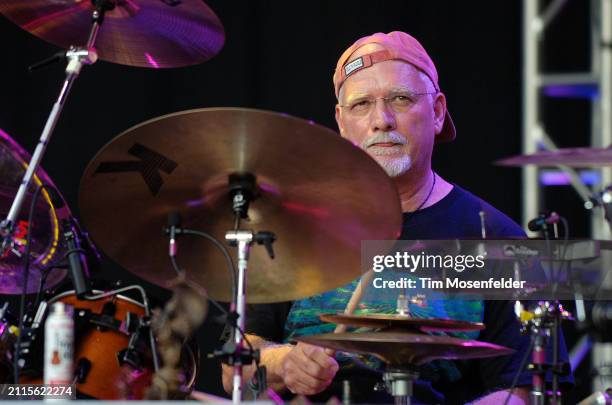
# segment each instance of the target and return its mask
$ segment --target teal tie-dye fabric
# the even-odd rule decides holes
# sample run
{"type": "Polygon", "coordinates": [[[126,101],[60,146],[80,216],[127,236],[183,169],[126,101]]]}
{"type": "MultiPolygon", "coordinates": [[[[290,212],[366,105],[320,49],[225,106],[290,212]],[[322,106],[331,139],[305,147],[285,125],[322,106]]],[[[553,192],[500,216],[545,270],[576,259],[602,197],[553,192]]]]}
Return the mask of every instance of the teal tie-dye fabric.
{"type": "MultiPolygon", "coordinates": [[[[331,291],[294,302],[285,324],[285,340],[290,341],[297,336],[319,334],[333,332],[336,325],[322,322],[319,318],[319,314],[334,314],[343,312],[355,289],[359,280],[355,280],[345,286],[331,291]]],[[[424,305],[409,304],[410,315],[415,318],[443,318],[474,322],[483,322],[484,302],[476,300],[469,301],[456,299],[446,299],[441,292],[438,299],[431,299],[431,293],[424,305]]],[[[366,290],[366,291],[354,314],[391,314],[396,313],[396,299],[401,290],[395,291],[391,290],[381,291],[366,290]]],[[[357,363],[361,366],[382,370],[385,366],[377,359],[370,356],[363,356],[346,353],[336,353],[337,360],[342,364],[353,362],[357,363]]],[[[448,381],[455,381],[461,378],[461,374],[451,361],[435,361],[426,366],[438,375],[443,374],[443,378],[448,381]]],[[[467,332],[447,333],[451,336],[468,339],[477,339],[479,331],[467,332]]]]}

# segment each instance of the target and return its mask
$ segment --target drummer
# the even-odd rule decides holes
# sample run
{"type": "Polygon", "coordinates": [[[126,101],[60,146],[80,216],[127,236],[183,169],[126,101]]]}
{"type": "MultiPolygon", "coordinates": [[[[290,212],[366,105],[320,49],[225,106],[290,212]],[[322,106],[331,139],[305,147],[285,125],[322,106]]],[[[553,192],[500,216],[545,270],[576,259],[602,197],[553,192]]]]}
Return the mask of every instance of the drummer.
{"type": "MultiPolygon", "coordinates": [[[[445,96],[440,90],[436,68],[426,51],[416,39],[404,32],[392,32],[388,34],[378,33],[359,39],[342,54],[336,66],[333,81],[337,102],[335,116],[341,135],[363,149],[378,162],[394,181],[399,192],[403,214],[402,239],[434,239],[479,238],[481,234],[480,211],[485,213],[487,237],[494,238],[524,236],[522,229],[508,217],[484,201],[458,186],[448,182],[432,170],[431,161],[434,144],[454,140],[455,128],[448,112],[445,96]]],[[[392,402],[391,398],[373,388],[380,376],[376,367],[358,365],[321,348],[301,343],[294,345],[282,343],[295,336],[333,331],[333,325],[325,325],[317,318],[320,312],[343,312],[355,286],[355,281],[346,287],[291,303],[249,306],[247,330],[251,343],[261,349],[261,363],[266,366],[269,386],[279,392],[315,396],[314,401],[322,401],[331,394],[340,395],[341,380],[348,379],[351,383],[351,395],[354,402],[392,402]]],[[[529,345],[529,338],[520,334],[512,303],[505,301],[483,301],[455,302],[450,307],[423,309],[420,316],[451,318],[484,323],[487,328],[472,338],[516,349],[516,353],[510,356],[459,362],[441,361],[430,364],[415,385],[414,401],[418,403],[459,403],[498,404],[504,402],[515,375],[519,373],[517,388],[513,391],[510,404],[524,404],[528,402],[531,377],[529,372],[519,370],[520,363],[529,345]]],[[[226,391],[231,391],[231,368],[224,366],[223,381],[226,391]]],[[[566,348],[561,338],[561,359],[567,361],[566,348]]],[[[572,382],[570,376],[561,383],[572,382]]]]}

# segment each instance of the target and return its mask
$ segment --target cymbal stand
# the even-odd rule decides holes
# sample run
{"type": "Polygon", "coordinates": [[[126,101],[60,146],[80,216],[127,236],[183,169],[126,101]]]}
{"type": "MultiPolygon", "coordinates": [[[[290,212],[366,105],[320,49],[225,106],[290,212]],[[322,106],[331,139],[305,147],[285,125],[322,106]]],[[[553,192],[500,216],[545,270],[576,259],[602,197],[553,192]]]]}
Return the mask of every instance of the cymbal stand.
{"type": "MultiPolygon", "coordinates": [[[[2,240],[1,251],[8,249],[12,243],[12,236],[15,224],[24,202],[28,186],[29,186],[36,170],[39,166],[60,116],[62,110],[74,83],[78,77],[83,66],[95,63],[98,57],[94,46],[106,11],[111,10],[115,7],[115,0],[92,0],[95,8],[92,14],[92,24],[88,39],[85,47],[79,47],[71,46],[69,50],[64,53],[67,60],[66,76],[58,97],[51,110],[37,145],[25,172],[23,179],[6,218],[0,224],[0,236],[2,240]]],[[[45,65],[49,61],[45,61],[40,65],[45,65]]]]}
{"type": "Polygon", "coordinates": [[[534,340],[534,344],[532,354],[532,362],[529,367],[533,372],[532,382],[531,401],[531,405],[545,405],[547,393],[545,381],[547,371],[552,371],[553,376],[553,380],[550,404],[554,405],[561,404],[560,399],[558,385],[558,376],[567,374],[569,366],[567,363],[559,363],[558,358],[558,337],[560,321],[563,319],[571,319],[571,315],[563,309],[558,300],[551,304],[549,301],[540,301],[534,309],[522,312],[521,319],[524,328],[530,332],[534,340]],[[547,363],[546,354],[546,347],[550,338],[553,338],[553,356],[552,363],[547,363]]]}
{"type": "Polygon", "coordinates": [[[418,377],[418,372],[412,369],[403,367],[396,368],[394,367],[388,367],[386,371],[383,374],[383,379],[388,393],[394,397],[394,405],[410,405],[411,401],[411,397],[413,394],[413,383],[418,377]]]}
{"type": "Polygon", "coordinates": [[[232,209],[235,215],[234,230],[227,231],[225,237],[231,246],[237,247],[238,253],[238,271],[236,295],[233,299],[232,308],[237,314],[237,318],[233,333],[234,353],[229,355],[229,364],[234,366],[232,401],[235,405],[242,401],[242,375],[243,365],[251,364],[259,355],[258,351],[252,351],[245,347],[244,334],[246,323],[246,284],[249,255],[251,246],[254,242],[265,246],[270,258],[274,258],[272,244],[276,238],[273,233],[264,231],[255,233],[251,230],[240,229],[240,220],[248,218],[248,210],[250,202],[257,198],[257,189],[255,175],[248,174],[233,174],[229,176],[230,195],[232,199],[232,209]]]}

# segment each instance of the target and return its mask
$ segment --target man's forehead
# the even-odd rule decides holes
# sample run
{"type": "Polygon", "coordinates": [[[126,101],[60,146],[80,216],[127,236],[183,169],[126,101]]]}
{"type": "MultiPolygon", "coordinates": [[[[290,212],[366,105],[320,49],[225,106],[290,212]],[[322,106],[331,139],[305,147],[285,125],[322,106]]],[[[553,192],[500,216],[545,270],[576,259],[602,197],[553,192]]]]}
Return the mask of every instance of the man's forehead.
{"type": "MultiPolygon", "coordinates": [[[[347,91],[345,97],[347,101],[356,99],[372,95],[372,94],[377,88],[373,87],[363,86],[356,86],[347,91]]],[[[409,93],[414,93],[415,91],[414,86],[404,85],[400,84],[384,89],[386,95],[391,95],[409,93]]]]}
{"type": "Polygon", "coordinates": [[[423,91],[422,86],[427,84],[417,68],[407,62],[394,60],[388,60],[355,73],[346,79],[341,89],[343,94],[347,97],[353,98],[362,95],[368,95],[369,93],[380,89],[388,92],[397,91],[407,91],[411,92],[418,91],[423,91]],[[386,68],[395,68],[398,75],[379,74],[378,71],[386,68]]]}

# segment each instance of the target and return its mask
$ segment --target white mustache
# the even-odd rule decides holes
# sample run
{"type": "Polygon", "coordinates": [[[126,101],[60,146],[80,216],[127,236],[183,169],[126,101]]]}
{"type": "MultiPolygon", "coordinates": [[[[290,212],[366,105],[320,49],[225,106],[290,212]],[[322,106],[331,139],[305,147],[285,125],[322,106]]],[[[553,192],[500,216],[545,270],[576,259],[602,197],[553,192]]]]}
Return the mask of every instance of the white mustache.
{"type": "Polygon", "coordinates": [[[374,136],[365,140],[362,145],[362,148],[365,149],[375,144],[380,143],[395,143],[403,145],[407,144],[407,140],[399,134],[393,132],[389,133],[381,133],[374,136]]]}

